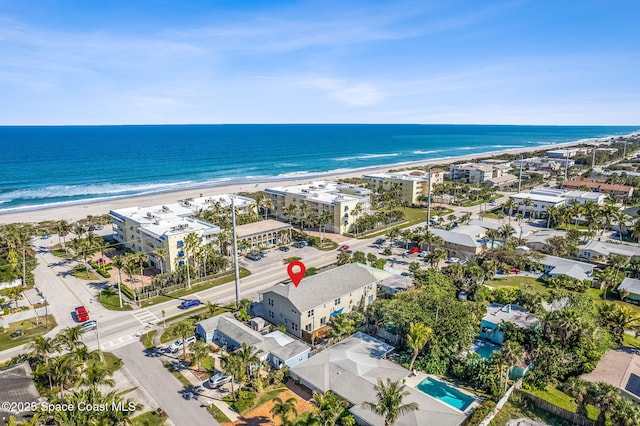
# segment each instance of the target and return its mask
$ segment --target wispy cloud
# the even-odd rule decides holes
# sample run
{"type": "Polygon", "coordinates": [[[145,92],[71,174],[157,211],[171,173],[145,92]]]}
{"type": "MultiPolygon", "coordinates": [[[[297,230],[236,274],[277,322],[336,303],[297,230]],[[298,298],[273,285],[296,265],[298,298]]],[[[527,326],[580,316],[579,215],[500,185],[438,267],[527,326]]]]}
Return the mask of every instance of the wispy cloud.
{"type": "Polygon", "coordinates": [[[352,106],[363,107],[375,105],[383,101],[385,97],[384,93],[377,88],[372,84],[365,82],[356,82],[320,77],[314,77],[301,83],[311,87],[321,89],[327,96],[340,102],[346,105],[352,106]]]}

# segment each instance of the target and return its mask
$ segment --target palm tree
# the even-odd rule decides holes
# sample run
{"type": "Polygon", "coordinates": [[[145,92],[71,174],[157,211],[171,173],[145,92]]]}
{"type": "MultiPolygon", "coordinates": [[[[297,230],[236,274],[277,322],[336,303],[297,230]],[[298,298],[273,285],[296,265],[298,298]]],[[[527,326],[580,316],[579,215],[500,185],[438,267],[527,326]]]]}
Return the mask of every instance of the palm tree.
{"type": "Polygon", "coordinates": [[[347,401],[339,397],[333,391],[326,391],[328,392],[321,393],[313,392],[313,398],[316,406],[313,413],[313,418],[315,422],[319,423],[320,426],[331,426],[336,425],[343,412],[348,408],[349,404],[347,401]]]}
{"type": "Polygon", "coordinates": [[[623,339],[625,329],[640,329],[640,314],[636,313],[628,306],[611,303],[607,303],[599,306],[599,312],[603,321],[611,330],[617,344],[621,344],[623,339]]]}
{"type": "MultiPolygon", "coordinates": [[[[322,229],[326,234],[326,228],[329,223],[333,220],[333,215],[331,211],[325,210],[317,218],[319,229],[322,229]]],[[[322,243],[323,237],[322,232],[320,237],[322,243]]]]}
{"type": "Polygon", "coordinates": [[[116,267],[117,269],[117,274],[118,278],[117,283],[119,299],[119,304],[121,309],[123,306],[122,300],[121,283],[122,279],[121,276],[121,272],[123,268],[124,268],[126,263],[124,258],[120,255],[121,256],[115,256],[112,261],[112,265],[116,267]]]}
{"type": "Polygon", "coordinates": [[[95,362],[88,365],[86,369],[83,371],[82,376],[80,380],[80,384],[89,386],[100,385],[107,385],[113,387],[115,384],[115,380],[108,378],[113,375],[110,369],[104,364],[95,362]]]}
{"type": "Polygon", "coordinates": [[[59,244],[60,242],[62,248],[64,248],[66,253],[66,237],[67,233],[71,231],[72,229],[71,225],[65,220],[61,220],[57,222],[56,223],[56,228],[55,228],[58,234],[59,238],[59,244]]]}
{"type": "Polygon", "coordinates": [[[289,398],[284,402],[278,397],[274,398],[275,404],[270,411],[271,414],[281,419],[283,425],[289,424],[288,418],[290,414],[297,415],[298,413],[296,406],[297,400],[293,397],[289,398]]]}
{"type": "Polygon", "coordinates": [[[240,358],[245,368],[248,379],[251,379],[252,371],[255,366],[260,364],[261,361],[259,355],[264,352],[251,346],[243,342],[241,346],[236,352],[240,358]]]}
{"type": "Polygon", "coordinates": [[[497,355],[498,363],[500,366],[500,383],[502,379],[502,366],[506,367],[505,368],[505,392],[508,384],[509,375],[509,371],[511,367],[512,367],[521,361],[523,357],[523,349],[521,345],[515,341],[507,341],[500,350],[497,355]]]}
{"type": "Polygon", "coordinates": [[[606,383],[600,382],[592,385],[589,392],[589,401],[595,406],[600,409],[600,413],[596,423],[599,425],[606,425],[607,413],[611,412],[616,403],[620,397],[618,389],[615,387],[606,383]]]}
{"type": "Polygon", "coordinates": [[[515,234],[515,230],[511,225],[507,224],[499,228],[500,233],[504,241],[506,242],[515,234]]]}
{"type": "Polygon", "coordinates": [[[200,241],[199,235],[193,232],[184,237],[184,250],[186,258],[185,260],[187,273],[187,288],[190,289],[191,287],[190,264],[190,254],[192,254],[199,245],[200,241]]]}
{"type": "Polygon", "coordinates": [[[186,359],[186,352],[187,346],[185,342],[187,337],[193,333],[193,324],[188,321],[181,321],[176,325],[175,332],[181,337],[183,344],[183,359],[186,359]]]}
{"type": "Polygon", "coordinates": [[[227,355],[223,355],[221,358],[221,368],[224,373],[232,377],[231,385],[232,383],[232,390],[233,400],[236,401],[236,396],[234,388],[235,386],[235,382],[238,378],[241,382],[244,372],[244,365],[242,360],[239,355],[235,354],[231,354],[227,355]]]}
{"type": "Polygon", "coordinates": [[[81,342],[80,339],[82,335],[82,325],[72,327],[68,327],[64,329],[56,336],[56,340],[61,344],[65,345],[69,351],[73,351],[79,346],[84,346],[84,343],[81,342]]]}
{"type": "Polygon", "coordinates": [[[503,206],[507,212],[509,224],[510,224],[510,220],[512,215],[512,211],[515,206],[517,202],[516,201],[513,197],[509,197],[505,203],[504,202],[503,206]]]}
{"type": "Polygon", "coordinates": [[[199,340],[193,344],[190,348],[192,366],[194,362],[197,364],[197,371],[200,371],[200,367],[201,361],[207,357],[209,353],[209,348],[205,342],[199,340]]]}
{"type": "Polygon", "coordinates": [[[414,363],[420,351],[433,336],[433,330],[429,327],[428,327],[423,323],[410,323],[410,329],[407,335],[407,341],[408,345],[413,349],[413,353],[409,367],[409,370],[412,371],[414,363]]]}
{"type": "Polygon", "coordinates": [[[292,225],[292,220],[296,215],[298,211],[298,205],[291,203],[290,202],[283,210],[285,215],[286,215],[290,225],[292,225]]]}
{"type": "Polygon", "coordinates": [[[385,426],[391,426],[397,421],[399,417],[419,409],[418,404],[414,402],[403,404],[403,400],[409,393],[399,381],[393,381],[387,378],[386,383],[379,379],[374,387],[376,392],[377,400],[375,403],[371,402],[363,402],[362,407],[372,411],[377,414],[384,417],[384,422],[385,426]]]}
{"type": "Polygon", "coordinates": [[[358,203],[354,208],[351,213],[351,214],[354,218],[354,224],[356,227],[356,237],[358,234],[358,227],[357,229],[358,223],[358,218],[363,212],[363,208],[361,203],[358,203]]]}
{"type": "Polygon", "coordinates": [[[164,265],[166,260],[167,254],[168,254],[166,249],[164,248],[156,248],[153,252],[154,260],[160,264],[160,268],[161,274],[164,274],[164,265]]]}
{"type": "Polygon", "coordinates": [[[587,417],[586,400],[590,386],[590,383],[576,377],[570,377],[562,388],[563,391],[574,398],[577,404],[577,414],[587,417]]]}
{"type": "Polygon", "coordinates": [[[264,220],[266,220],[269,209],[273,209],[274,205],[272,199],[268,197],[264,194],[261,194],[256,200],[256,205],[258,209],[258,210],[262,210],[264,213],[264,220]]]}
{"type": "MultiPolygon", "coordinates": [[[[526,218],[527,208],[532,206],[533,205],[533,201],[529,198],[525,198],[521,201],[522,211],[522,216],[526,218]]],[[[529,214],[529,220],[531,219],[532,215],[531,211],[529,214]]]]}
{"type": "Polygon", "coordinates": [[[491,248],[495,248],[495,240],[501,236],[501,234],[499,230],[494,229],[490,229],[486,232],[486,236],[491,239],[491,248]]]}
{"type": "Polygon", "coordinates": [[[43,358],[44,369],[49,381],[49,390],[53,390],[52,376],[52,372],[50,368],[50,354],[59,351],[59,345],[58,341],[51,338],[40,336],[36,336],[33,340],[27,347],[32,350],[31,354],[35,356],[43,358]]]}

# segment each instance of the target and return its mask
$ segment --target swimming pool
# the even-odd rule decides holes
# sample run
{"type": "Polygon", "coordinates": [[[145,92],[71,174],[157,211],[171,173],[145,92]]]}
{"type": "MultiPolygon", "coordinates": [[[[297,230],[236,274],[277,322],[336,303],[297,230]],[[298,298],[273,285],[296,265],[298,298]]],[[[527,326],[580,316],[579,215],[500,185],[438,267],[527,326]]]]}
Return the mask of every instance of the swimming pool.
{"type": "Polygon", "coordinates": [[[472,351],[476,353],[482,357],[482,358],[489,359],[492,353],[500,349],[500,346],[493,344],[487,342],[476,338],[472,345],[472,351]]]}
{"type": "Polygon", "coordinates": [[[430,377],[427,377],[415,387],[416,389],[453,407],[463,412],[474,401],[474,397],[461,392],[457,389],[439,380],[434,379],[430,377]]]}

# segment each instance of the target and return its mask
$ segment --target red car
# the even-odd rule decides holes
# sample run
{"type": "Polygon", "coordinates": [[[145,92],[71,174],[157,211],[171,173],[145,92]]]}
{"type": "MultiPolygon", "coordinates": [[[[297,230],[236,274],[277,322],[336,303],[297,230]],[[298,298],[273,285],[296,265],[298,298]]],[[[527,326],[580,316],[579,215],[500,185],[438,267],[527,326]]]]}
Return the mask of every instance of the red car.
{"type": "Polygon", "coordinates": [[[410,250],[411,255],[412,254],[421,252],[419,251],[421,250],[417,247],[412,247],[410,250]]]}
{"type": "Polygon", "coordinates": [[[77,321],[81,323],[89,320],[89,316],[88,312],[84,306],[80,306],[75,308],[75,313],[77,321]]]}
{"type": "Polygon", "coordinates": [[[349,246],[348,245],[344,245],[340,247],[339,246],[338,251],[345,251],[349,249],[349,246]]]}

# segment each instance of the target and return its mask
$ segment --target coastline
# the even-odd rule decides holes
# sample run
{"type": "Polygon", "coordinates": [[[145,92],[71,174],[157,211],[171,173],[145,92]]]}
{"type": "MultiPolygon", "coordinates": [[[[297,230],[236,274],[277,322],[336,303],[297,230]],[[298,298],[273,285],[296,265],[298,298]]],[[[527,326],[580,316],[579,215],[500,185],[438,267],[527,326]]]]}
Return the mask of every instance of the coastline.
{"type": "Polygon", "coordinates": [[[508,154],[517,154],[555,149],[603,141],[613,138],[626,138],[636,133],[625,135],[618,135],[531,147],[515,148],[470,154],[396,163],[355,169],[350,169],[340,172],[321,172],[300,177],[281,178],[215,185],[204,185],[185,189],[165,191],[142,195],[127,195],[105,199],[88,200],[75,202],[65,205],[57,205],[49,207],[27,207],[6,213],[0,212],[0,224],[6,224],[23,222],[36,223],[51,220],[55,221],[64,219],[71,223],[91,215],[96,216],[107,214],[110,210],[135,206],[146,206],[173,203],[183,199],[197,197],[201,194],[208,195],[215,195],[227,193],[250,192],[257,192],[273,186],[302,184],[314,180],[332,180],[342,178],[360,177],[366,173],[378,173],[398,168],[422,167],[430,165],[442,164],[491,158],[497,155],[508,154]]]}

